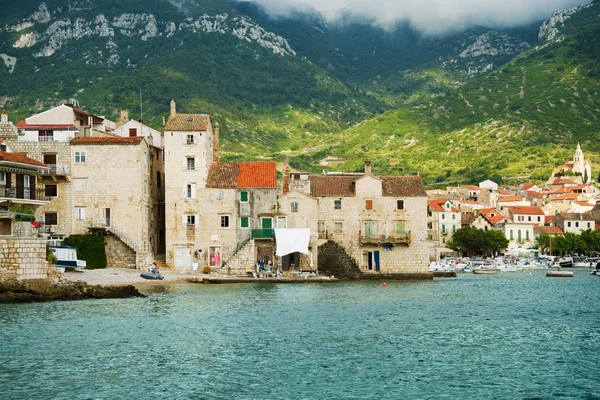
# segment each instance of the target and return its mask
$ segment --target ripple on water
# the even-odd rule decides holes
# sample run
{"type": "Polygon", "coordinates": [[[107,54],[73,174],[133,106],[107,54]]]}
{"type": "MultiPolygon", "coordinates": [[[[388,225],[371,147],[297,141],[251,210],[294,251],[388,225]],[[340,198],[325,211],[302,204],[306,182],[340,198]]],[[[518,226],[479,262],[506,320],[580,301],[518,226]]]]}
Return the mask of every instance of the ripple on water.
{"type": "Polygon", "coordinates": [[[389,282],[385,289],[378,282],[292,285],[189,285],[149,288],[147,298],[16,305],[0,305],[0,331],[4,340],[0,350],[0,393],[8,399],[50,398],[55,399],[151,399],[254,399],[475,398],[599,398],[597,357],[600,344],[599,279],[579,270],[571,280],[547,279],[542,273],[487,276],[463,275],[458,279],[435,280],[431,282],[389,282]]]}

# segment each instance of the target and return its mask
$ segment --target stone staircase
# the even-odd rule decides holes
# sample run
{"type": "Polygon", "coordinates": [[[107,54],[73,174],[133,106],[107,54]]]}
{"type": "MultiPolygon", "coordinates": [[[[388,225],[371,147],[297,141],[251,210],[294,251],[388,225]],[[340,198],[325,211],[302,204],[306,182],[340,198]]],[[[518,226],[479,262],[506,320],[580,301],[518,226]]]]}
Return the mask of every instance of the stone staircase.
{"type": "Polygon", "coordinates": [[[249,240],[236,251],[230,259],[223,264],[222,269],[227,272],[233,274],[242,275],[246,275],[246,267],[254,268],[255,263],[255,245],[254,240],[249,240]]]}
{"type": "Polygon", "coordinates": [[[173,271],[173,269],[168,266],[166,262],[166,255],[164,254],[157,254],[154,259],[156,264],[159,271],[165,271],[165,270],[169,271],[173,271]]]}

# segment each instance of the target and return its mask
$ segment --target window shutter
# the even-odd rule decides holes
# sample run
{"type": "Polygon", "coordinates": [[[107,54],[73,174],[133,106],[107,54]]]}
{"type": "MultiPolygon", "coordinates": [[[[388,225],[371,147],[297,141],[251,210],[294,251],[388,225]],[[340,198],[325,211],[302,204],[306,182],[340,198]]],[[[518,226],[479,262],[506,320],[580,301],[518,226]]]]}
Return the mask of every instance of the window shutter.
{"type": "Polygon", "coordinates": [[[196,185],[194,184],[192,184],[192,194],[191,192],[192,196],[190,197],[195,198],[196,198],[196,185]]]}
{"type": "Polygon", "coordinates": [[[194,157],[194,170],[198,170],[199,168],[198,157],[194,157]]]}
{"type": "Polygon", "coordinates": [[[196,214],[194,217],[196,218],[194,218],[195,222],[195,226],[198,227],[199,225],[199,215],[196,214]]]}

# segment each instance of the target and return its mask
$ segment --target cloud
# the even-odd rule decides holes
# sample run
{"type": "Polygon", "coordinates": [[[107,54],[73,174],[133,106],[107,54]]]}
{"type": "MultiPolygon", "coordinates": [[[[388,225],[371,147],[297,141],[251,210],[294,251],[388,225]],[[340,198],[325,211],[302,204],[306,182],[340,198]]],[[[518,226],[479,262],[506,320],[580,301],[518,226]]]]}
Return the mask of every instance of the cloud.
{"type": "Polygon", "coordinates": [[[328,22],[335,22],[350,15],[354,18],[369,20],[382,27],[389,28],[400,22],[406,22],[422,33],[428,35],[437,35],[460,30],[477,25],[493,27],[515,27],[546,18],[555,11],[585,4],[586,0],[251,0],[260,4],[273,16],[286,17],[297,11],[315,11],[322,15],[328,22]]]}

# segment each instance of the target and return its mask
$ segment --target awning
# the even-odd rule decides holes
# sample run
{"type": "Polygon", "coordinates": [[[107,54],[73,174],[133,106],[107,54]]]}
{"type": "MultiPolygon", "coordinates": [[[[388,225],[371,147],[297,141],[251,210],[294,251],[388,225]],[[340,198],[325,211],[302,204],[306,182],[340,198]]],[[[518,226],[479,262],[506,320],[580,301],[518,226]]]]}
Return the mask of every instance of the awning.
{"type": "Polygon", "coordinates": [[[310,238],[310,229],[304,228],[297,228],[295,229],[275,229],[276,247],[276,255],[280,257],[293,253],[298,252],[305,254],[310,254],[308,249],[310,238]]]}

